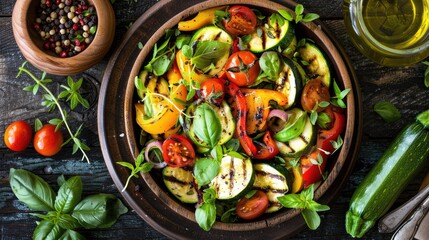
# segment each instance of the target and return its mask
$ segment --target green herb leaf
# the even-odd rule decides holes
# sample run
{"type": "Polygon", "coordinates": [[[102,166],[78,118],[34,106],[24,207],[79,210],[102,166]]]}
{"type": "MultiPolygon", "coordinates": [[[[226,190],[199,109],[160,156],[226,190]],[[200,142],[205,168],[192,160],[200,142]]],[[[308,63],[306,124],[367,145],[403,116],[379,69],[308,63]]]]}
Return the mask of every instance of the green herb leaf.
{"type": "Polygon", "coordinates": [[[388,123],[396,121],[400,119],[401,117],[401,115],[398,109],[391,103],[387,101],[379,101],[381,102],[377,102],[374,106],[374,111],[382,117],[384,121],[388,122],[388,123]]]}
{"type": "Polygon", "coordinates": [[[193,171],[196,182],[200,188],[200,186],[203,186],[209,184],[217,175],[219,171],[220,167],[220,166],[219,162],[213,159],[205,158],[200,158],[202,159],[197,160],[195,164],[194,169],[193,171]]]}
{"type": "Polygon", "coordinates": [[[315,230],[319,227],[321,222],[320,217],[317,213],[317,212],[312,210],[306,209],[305,208],[302,212],[302,215],[307,225],[311,230],[315,230]]]}
{"type": "Polygon", "coordinates": [[[53,222],[46,220],[42,220],[37,226],[33,233],[32,239],[37,239],[51,240],[55,240],[59,239],[62,235],[66,231],[59,226],[59,225],[53,223],[53,222]]]}
{"type": "Polygon", "coordinates": [[[423,112],[418,115],[417,116],[416,118],[418,122],[419,122],[424,126],[426,127],[424,128],[429,128],[429,110],[427,110],[423,112]]]}
{"type": "Polygon", "coordinates": [[[52,189],[48,184],[48,183],[38,176],[28,171],[22,169],[18,169],[10,168],[9,180],[12,190],[17,198],[31,209],[38,211],[49,211],[54,210],[54,205],[55,193],[52,189]]]}
{"type": "Polygon", "coordinates": [[[66,230],[63,234],[58,240],[85,240],[86,238],[77,232],[73,230],[66,230]]]}
{"type": "Polygon", "coordinates": [[[303,22],[311,22],[319,18],[320,16],[317,14],[313,13],[309,13],[305,15],[302,19],[303,22]]]}
{"type": "Polygon", "coordinates": [[[215,206],[216,193],[213,189],[209,188],[204,190],[203,199],[203,203],[196,209],[195,213],[195,217],[197,222],[202,229],[206,231],[209,231],[214,224],[216,220],[216,204],[215,206]]]}
{"type": "Polygon", "coordinates": [[[196,136],[206,143],[212,148],[216,146],[220,138],[222,129],[220,121],[217,117],[215,112],[213,108],[207,103],[203,103],[196,108],[194,114],[193,128],[196,136]]]}
{"type": "Polygon", "coordinates": [[[280,9],[282,10],[278,10],[278,13],[284,18],[289,21],[292,21],[293,19],[293,15],[288,11],[284,9],[280,9]]]}
{"type": "Polygon", "coordinates": [[[111,194],[96,194],[85,197],[73,210],[72,216],[77,219],[80,224],[86,229],[99,228],[107,228],[112,226],[116,221],[120,215],[125,214],[128,210],[121,201],[111,194]]]}
{"type": "Polygon", "coordinates": [[[81,227],[81,226],[78,221],[69,214],[61,214],[58,219],[58,225],[63,229],[67,229],[72,230],[76,228],[81,227]]]}
{"type": "Polygon", "coordinates": [[[263,53],[259,60],[259,62],[261,69],[266,75],[270,80],[275,80],[279,77],[280,69],[282,66],[280,59],[277,53],[272,51],[268,51],[263,53]]]}
{"type": "Polygon", "coordinates": [[[57,197],[56,197],[54,206],[55,206],[56,211],[63,213],[70,213],[73,209],[79,202],[81,200],[82,188],[82,182],[80,177],[78,176],[73,176],[63,183],[58,191],[57,197]]]}
{"type": "Polygon", "coordinates": [[[216,63],[218,60],[228,54],[231,45],[227,43],[213,40],[203,41],[198,43],[194,53],[191,59],[192,64],[199,69],[204,70],[212,64],[216,63]]]}

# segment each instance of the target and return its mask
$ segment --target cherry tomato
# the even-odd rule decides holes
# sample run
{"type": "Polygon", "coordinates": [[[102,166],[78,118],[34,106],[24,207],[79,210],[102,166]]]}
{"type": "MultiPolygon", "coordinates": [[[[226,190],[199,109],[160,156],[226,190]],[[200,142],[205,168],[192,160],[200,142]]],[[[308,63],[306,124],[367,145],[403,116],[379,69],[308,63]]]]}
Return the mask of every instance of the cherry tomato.
{"type": "Polygon", "coordinates": [[[30,143],[32,136],[32,129],[28,123],[22,120],[18,120],[10,124],[6,129],[4,135],[4,141],[7,147],[13,151],[22,151],[26,149],[30,143]]]}
{"type": "Polygon", "coordinates": [[[200,86],[200,90],[201,98],[202,98],[207,101],[216,105],[217,105],[221,104],[224,99],[225,95],[225,88],[224,81],[220,79],[216,78],[212,78],[204,81],[200,86]]]}
{"type": "MultiPolygon", "coordinates": [[[[316,104],[323,102],[321,101],[329,102],[330,100],[330,95],[328,87],[320,80],[320,79],[317,78],[310,80],[304,87],[301,97],[301,104],[304,110],[308,112],[310,112],[315,108],[316,104]]],[[[316,110],[318,112],[323,111],[324,108],[318,106],[316,110]]]]}
{"type": "Polygon", "coordinates": [[[247,220],[251,220],[256,218],[260,216],[267,210],[269,203],[269,201],[266,193],[262,191],[259,190],[250,198],[243,197],[238,203],[236,207],[236,214],[241,218],[247,220]]]}
{"type": "Polygon", "coordinates": [[[172,167],[176,167],[193,166],[195,161],[195,152],[191,143],[186,137],[176,134],[169,137],[163,142],[162,147],[163,156],[164,160],[168,165],[172,167]]]}
{"type": "Polygon", "coordinates": [[[249,51],[239,51],[232,54],[227,61],[225,66],[226,74],[227,78],[232,82],[241,87],[250,85],[254,83],[258,76],[260,71],[260,68],[258,58],[254,54],[249,51]]]}
{"type": "Polygon", "coordinates": [[[51,124],[45,124],[42,128],[35,133],[34,140],[34,147],[36,151],[40,154],[44,156],[52,156],[58,153],[61,149],[63,142],[63,136],[61,131],[60,130],[56,131],[56,126],[51,124]]]}
{"type": "Polygon", "coordinates": [[[227,32],[234,36],[251,34],[256,31],[257,17],[255,13],[249,8],[245,6],[236,5],[232,7],[228,10],[230,17],[228,20],[224,21],[224,25],[227,32]]]}

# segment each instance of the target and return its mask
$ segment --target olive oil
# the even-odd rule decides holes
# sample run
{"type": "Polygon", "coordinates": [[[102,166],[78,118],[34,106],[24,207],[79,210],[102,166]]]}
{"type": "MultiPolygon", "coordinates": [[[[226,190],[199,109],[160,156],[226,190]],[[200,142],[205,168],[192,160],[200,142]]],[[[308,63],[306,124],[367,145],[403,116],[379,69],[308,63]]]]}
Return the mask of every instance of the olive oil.
{"type": "Polygon", "coordinates": [[[429,0],[345,0],[343,8],[346,26],[354,44],[365,55],[374,61],[380,64],[390,66],[401,66],[410,65],[420,61],[429,56],[429,0]]]}

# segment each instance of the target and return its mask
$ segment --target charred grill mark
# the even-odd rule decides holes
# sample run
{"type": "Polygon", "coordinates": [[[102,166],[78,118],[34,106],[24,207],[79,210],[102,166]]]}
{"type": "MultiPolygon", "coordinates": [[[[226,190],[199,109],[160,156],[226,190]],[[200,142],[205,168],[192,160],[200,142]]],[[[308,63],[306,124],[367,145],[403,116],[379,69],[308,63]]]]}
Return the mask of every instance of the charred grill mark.
{"type": "Polygon", "coordinates": [[[229,175],[229,186],[231,190],[234,188],[234,179],[235,175],[234,162],[234,158],[231,158],[229,175]]]}
{"type": "Polygon", "coordinates": [[[222,32],[220,32],[215,36],[214,40],[219,40],[221,37],[222,32]]]}
{"type": "Polygon", "coordinates": [[[268,173],[263,171],[255,171],[256,174],[264,177],[268,177],[280,180],[281,181],[285,181],[285,178],[283,176],[275,174],[268,173]]]}

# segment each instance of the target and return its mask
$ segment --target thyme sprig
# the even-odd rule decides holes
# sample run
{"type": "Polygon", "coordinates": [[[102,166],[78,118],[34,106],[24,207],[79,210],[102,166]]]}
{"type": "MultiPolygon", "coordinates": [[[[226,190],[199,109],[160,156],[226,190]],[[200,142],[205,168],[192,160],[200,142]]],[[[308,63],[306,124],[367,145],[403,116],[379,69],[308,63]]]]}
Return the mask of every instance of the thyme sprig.
{"type": "Polygon", "coordinates": [[[35,76],[29,69],[25,68],[26,62],[24,62],[20,68],[17,77],[21,76],[23,72],[32,78],[36,83],[32,85],[28,86],[23,89],[25,91],[32,92],[34,96],[38,93],[40,88],[46,92],[42,96],[43,98],[42,105],[49,108],[49,112],[56,108],[60,111],[61,119],[57,118],[52,119],[48,122],[54,125],[58,128],[63,124],[71,137],[65,141],[63,146],[73,140],[73,149],[72,154],[76,153],[79,149],[82,154],[82,160],[86,160],[89,164],[90,162],[86,152],[91,149],[82,141],[78,138],[81,132],[82,124],[74,134],[67,120],[67,112],[63,108],[60,103],[60,99],[66,98],[66,102],[70,102],[72,110],[80,103],[83,106],[87,108],[89,107],[88,101],[81,96],[78,91],[81,85],[81,80],[74,82],[72,78],[68,79],[68,86],[62,86],[65,90],[59,94],[58,98],[53,94],[47,86],[52,80],[46,78],[46,72],[43,72],[40,79],[35,76]]]}

